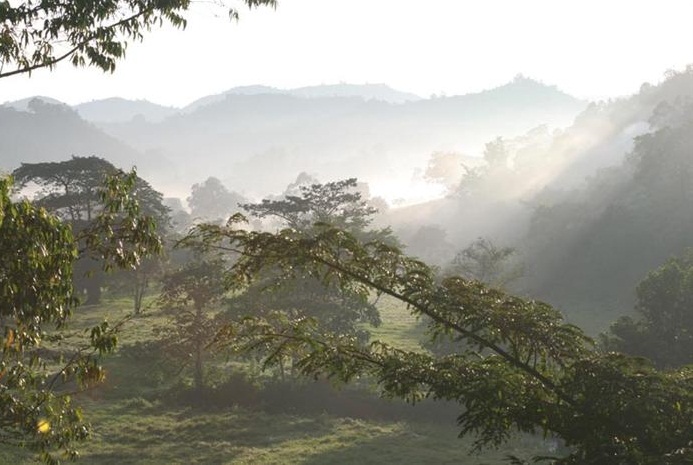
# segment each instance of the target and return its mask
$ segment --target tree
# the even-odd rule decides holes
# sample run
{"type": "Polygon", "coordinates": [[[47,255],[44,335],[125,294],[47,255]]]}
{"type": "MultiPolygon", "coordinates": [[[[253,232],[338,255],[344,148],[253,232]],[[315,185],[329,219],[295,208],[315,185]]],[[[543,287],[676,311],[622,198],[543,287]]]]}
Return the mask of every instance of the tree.
{"type": "Polygon", "coordinates": [[[214,177],[209,177],[203,184],[193,184],[192,189],[191,196],[186,199],[191,209],[191,213],[192,217],[209,221],[226,221],[228,217],[240,210],[239,205],[247,201],[244,197],[235,192],[231,192],[222,184],[220,180],[214,177]]]}
{"type": "Polygon", "coordinates": [[[456,152],[433,152],[430,157],[425,171],[423,177],[427,180],[433,182],[443,184],[449,193],[459,184],[465,173],[465,169],[463,166],[464,155],[456,152]]]}
{"type": "Polygon", "coordinates": [[[119,295],[124,295],[132,299],[133,304],[132,308],[134,315],[140,315],[144,310],[144,302],[151,285],[163,274],[164,270],[167,265],[165,256],[161,255],[156,255],[158,256],[142,258],[137,266],[129,269],[122,269],[110,275],[107,282],[109,293],[119,295]]]}
{"type": "MultiPolygon", "coordinates": [[[[24,163],[12,173],[20,189],[35,184],[39,189],[36,195],[35,204],[48,210],[70,224],[75,232],[88,231],[103,211],[104,205],[102,201],[101,192],[104,180],[109,176],[116,174],[119,170],[109,162],[99,157],[73,157],[69,160],[61,162],[24,163]]],[[[161,193],[157,192],[143,179],[136,176],[131,194],[137,201],[142,213],[153,219],[162,230],[168,223],[168,208],[163,205],[161,193]]],[[[104,276],[99,270],[98,264],[87,254],[83,253],[76,264],[75,275],[77,285],[87,291],[87,304],[96,304],[100,302],[104,276]]],[[[135,289],[142,288],[142,273],[131,275],[134,279],[132,285],[135,289]]]]}
{"type": "Polygon", "coordinates": [[[354,177],[344,180],[326,183],[301,184],[297,186],[300,195],[287,195],[282,199],[276,200],[264,199],[258,204],[247,204],[241,205],[249,214],[258,218],[274,217],[283,220],[288,227],[303,231],[311,230],[316,224],[330,224],[354,232],[361,232],[370,224],[372,215],[376,212],[375,208],[369,206],[356,189],[358,183],[354,177]]]}
{"type": "Polygon", "coordinates": [[[242,288],[251,278],[269,267],[290,275],[298,267],[350,291],[366,295],[373,292],[389,295],[404,303],[415,315],[429,317],[432,336],[451,335],[467,344],[468,350],[445,356],[406,351],[377,341],[365,346],[353,336],[319,331],[310,319],[243,321],[218,336],[216,342],[242,351],[269,344],[267,364],[292,354],[304,375],[329,376],[346,382],[363,375],[372,375],[385,395],[404,398],[414,402],[425,397],[457,401],[462,411],[458,418],[462,434],[475,433],[477,448],[503,443],[515,431],[556,435],[569,447],[568,455],[551,459],[556,464],[684,464],[693,458],[693,371],[685,369],[673,372],[658,372],[644,360],[611,353],[599,353],[582,330],[562,322],[560,313],[545,303],[518,298],[476,282],[453,276],[440,281],[430,267],[401,253],[397,248],[377,241],[362,243],[350,232],[326,226],[306,236],[292,228],[273,233],[247,231],[231,226],[199,225],[186,241],[217,250],[232,250],[241,254],[228,278],[242,288]]]}
{"type": "Polygon", "coordinates": [[[523,270],[522,264],[512,263],[516,255],[516,249],[509,247],[497,247],[490,239],[480,237],[469,246],[456,254],[451,263],[449,272],[454,275],[458,275],[466,279],[479,281],[489,286],[504,289],[507,285],[521,277],[523,270]]]}
{"type": "MultiPolygon", "coordinates": [[[[368,332],[359,326],[364,323],[378,326],[380,322],[379,314],[374,304],[365,296],[328,281],[322,282],[308,270],[297,267],[291,275],[283,275],[268,267],[264,272],[256,276],[254,282],[230,300],[226,316],[237,322],[248,315],[260,318],[266,318],[280,313],[291,318],[313,318],[329,331],[354,335],[364,341],[368,339],[368,332]]],[[[362,237],[392,238],[389,230],[372,231],[366,229],[375,210],[366,203],[356,189],[359,183],[354,178],[330,183],[297,184],[294,188],[300,195],[286,195],[284,199],[274,200],[266,199],[257,204],[246,204],[242,206],[253,216],[260,218],[274,217],[283,220],[284,225],[310,235],[318,231],[327,224],[337,224],[362,237]]]]}
{"type": "Polygon", "coordinates": [[[449,256],[454,252],[455,248],[448,240],[446,230],[440,226],[436,225],[422,225],[406,240],[407,246],[407,250],[410,255],[418,257],[428,263],[439,265],[443,264],[449,261],[449,256]]]}
{"type": "MultiPolygon", "coordinates": [[[[0,78],[31,72],[40,68],[52,68],[62,61],[67,60],[75,66],[93,66],[105,71],[114,72],[117,60],[124,57],[128,42],[142,40],[145,32],[166,22],[180,28],[186,27],[185,14],[191,4],[190,0],[96,0],[90,1],[27,0],[19,2],[0,1],[0,21],[3,25],[0,35],[0,78]]],[[[248,7],[275,6],[277,0],[243,0],[248,7]]],[[[238,11],[232,7],[228,13],[232,19],[238,19],[238,11]]]]}
{"type": "MultiPolygon", "coordinates": [[[[100,196],[105,178],[117,174],[120,170],[105,159],[94,156],[84,157],[72,156],[70,160],[60,162],[24,163],[12,173],[18,188],[23,188],[30,184],[34,184],[40,188],[34,201],[37,205],[50,211],[79,228],[91,222],[101,211],[103,207],[100,196]]],[[[158,221],[161,226],[166,226],[169,209],[163,205],[162,194],[153,189],[146,180],[136,177],[131,195],[135,197],[142,212],[158,221]]]]}
{"type": "Polygon", "coordinates": [[[484,159],[491,169],[508,168],[508,163],[510,155],[508,148],[502,137],[498,137],[495,139],[485,144],[485,149],[483,155],[484,159]]]}
{"type": "Polygon", "coordinates": [[[50,359],[50,343],[59,339],[61,333],[51,334],[46,329],[53,324],[59,331],[64,327],[78,301],[71,277],[82,245],[93,257],[99,257],[103,269],[135,266],[141,258],[161,251],[161,242],[152,219],[141,215],[136,201],[130,194],[137,175],[119,172],[108,178],[99,193],[102,208],[89,227],[76,236],[70,225],[45,209],[27,201],[13,201],[9,196],[11,181],[6,178],[0,180],[0,328],[2,335],[0,361],[0,442],[13,446],[26,446],[36,449],[46,463],[58,463],[58,456],[76,457],[75,442],[85,439],[89,433],[88,425],[83,420],[79,409],[72,404],[69,396],[76,382],[80,388],[103,380],[103,371],[98,362],[100,355],[112,351],[117,343],[117,326],[110,326],[105,322],[92,329],[87,343],[66,353],[58,351],[55,360],[50,359]]]}
{"type": "Polygon", "coordinates": [[[693,249],[687,249],[682,256],[673,258],[657,269],[649,273],[645,279],[637,286],[636,293],[637,299],[635,309],[640,318],[622,317],[611,326],[608,334],[603,336],[603,341],[609,349],[633,355],[646,357],[662,368],[680,367],[689,364],[693,364],[693,249]]]}
{"type": "Polygon", "coordinates": [[[355,335],[361,340],[368,340],[369,332],[360,326],[364,323],[377,326],[381,323],[377,307],[367,297],[340,289],[336,284],[323,283],[313,277],[299,273],[291,276],[280,276],[275,273],[267,272],[258,277],[254,284],[250,286],[241,294],[228,300],[228,311],[224,314],[232,321],[239,321],[248,316],[266,318],[277,312],[285,314],[291,319],[306,317],[315,319],[325,329],[332,332],[355,335]]]}
{"type": "Polygon", "coordinates": [[[223,260],[198,257],[198,259],[187,263],[179,269],[163,276],[160,303],[165,310],[174,313],[170,324],[159,330],[165,353],[179,360],[193,363],[193,378],[196,390],[201,391],[204,387],[204,360],[207,347],[218,329],[215,319],[210,315],[213,306],[221,300],[226,291],[223,260]]]}

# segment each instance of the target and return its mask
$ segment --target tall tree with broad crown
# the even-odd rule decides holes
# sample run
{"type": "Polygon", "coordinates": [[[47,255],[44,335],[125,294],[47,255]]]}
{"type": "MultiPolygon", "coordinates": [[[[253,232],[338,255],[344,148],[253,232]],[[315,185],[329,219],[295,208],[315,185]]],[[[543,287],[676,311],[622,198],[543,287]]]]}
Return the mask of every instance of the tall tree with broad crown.
{"type": "MultiPolygon", "coordinates": [[[[92,227],[106,207],[103,203],[101,194],[104,181],[110,176],[117,174],[119,170],[109,162],[99,157],[73,157],[69,160],[60,162],[24,163],[12,173],[19,189],[34,185],[38,187],[34,202],[38,207],[42,207],[69,223],[77,234],[92,227]]],[[[163,205],[161,193],[157,192],[143,179],[135,177],[131,196],[137,200],[140,211],[156,222],[160,229],[165,229],[168,222],[168,208],[163,205]]],[[[103,274],[98,263],[87,253],[83,253],[76,265],[75,283],[87,291],[87,304],[99,304],[101,297],[101,288],[103,284],[103,274]]]]}

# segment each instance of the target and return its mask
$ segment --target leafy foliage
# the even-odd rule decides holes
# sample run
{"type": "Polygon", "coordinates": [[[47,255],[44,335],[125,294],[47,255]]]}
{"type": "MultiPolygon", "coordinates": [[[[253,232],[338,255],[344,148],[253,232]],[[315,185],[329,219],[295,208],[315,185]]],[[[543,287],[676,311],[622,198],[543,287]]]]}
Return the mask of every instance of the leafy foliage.
{"type": "MultiPolygon", "coordinates": [[[[142,40],[145,32],[166,22],[180,28],[186,27],[185,13],[190,6],[190,0],[96,0],[90,1],[27,0],[20,2],[0,1],[0,21],[3,26],[0,30],[0,78],[25,73],[44,67],[51,68],[63,60],[69,60],[74,66],[93,66],[108,72],[114,72],[117,60],[124,57],[128,42],[142,40]]],[[[245,5],[251,7],[276,4],[276,0],[244,0],[245,5]]],[[[229,11],[230,17],[236,19],[239,13],[232,7],[229,11]]]]}
{"type": "Polygon", "coordinates": [[[312,277],[298,275],[290,278],[282,278],[272,273],[264,273],[262,278],[239,295],[229,299],[225,316],[233,321],[239,321],[246,317],[267,318],[276,312],[282,312],[291,320],[305,317],[315,319],[326,330],[338,333],[355,335],[361,340],[368,340],[368,331],[360,324],[370,324],[376,326],[380,325],[380,317],[376,306],[366,297],[355,293],[343,292],[333,284],[325,284],[312,277]]]}
{"type": "MultiPolygon", "coordinates": [[[[73,156],[70,160],[60,162],[24,163],[12,173],[19,188],[25,187],[30,184],[36,184],[40,189],[36,194],[35,202],[38,206],[43,207],[67,221],[71,222],[80,229],[83,222],[91,222],[102,210],[101,195],[105,181],[110,176],[116,175],[119,171],[113,164],[102,158],[94,156],[86,157],[73,156]]],[[[169,209],[163,205],[162,194],[154,190],[146,180],[135,176],[131,186],[121,186],[131,191],[130,196],[136,199],[142,212],[158,220],[161,226],[165,226],[169,209]]]]}
{"type": "Polygon", "coordinates": [[[475,433],[477,448],[504,443],[514,431],[535,432],[557,435],[573,452],[553,462],[563,464],[684,463],[692,458],[693,416],[693,372],[659,373],[641,360],[595,352],[590,341],[578,328],[562,323],[560,313],[545,303],[514,297],[476,282],[453,276],[439,283],[433,270],[422,262],[406,257],[396,248],[376,241],[363,243],[347,231],[329,227],[318,228],[309,236],[288,228],[273,234],[236,229],[233,224],[228,227],[200,226],[187,240],[209,248],[238,251],[242,254],[231,270],[230,278],[242,285],[269,267],[291,277],[297,269],[364,296],[372,292],[389,295],[408,305],[414,314],[429,317],[432,335],[451,335],[469,345],[466,351],[444,356],[401,350],[377,341],[365,346],[352,335],[331,333],[319,328],[312,319],[253,319],[231,326],[217,337],[217,343],[245,350],[271,346],[267,363],[276,362],[289,354],[298,358],[297,365],[305,375],[333,377],[346,382],[367,374],[375,378],[385,395],[404,398],[414,402],[426,397],[458,401],[462,410],[458,419],[462,434],[475,433]]]}
{"type": "Polygon", "coordinates": [[[136,201],[129,196],[137,175],[120,173],[108,179],[106,185],[99,193],[103,208],[91,228],[82,231],[79,237],[75,236],[70,225],[44,209],[26,201],[13,201],[10,197],[10,180],[0,180],[0,289],[0,324],[3,336],[0,364],[0,443],[35,448],[46,463],[58,463],[60,456],[76,457],[75,442],[87,438],[89,430],[81,415],[80,410],[72,405],[69,394],[73,391],[103,380],[104,372],[98,362],[99,356],[112,351],[116,347],[118,325],[112,326],[105,322],[89,330],[89,340],[71,353],[58,353],[53,361],[42,344],[60,341],[60,332],[52,336],[45,328],[53,324],[58,330],[64,328],[73,309],[78,303],[71,277],[79,254],[78,243],[86,244],[89,253],[103,261],[105,268],[135,266],[140,258],[157,252],[161,246],[152,221],[140,216],[136,201]]]}
{"type": "Polygon", "coordinates": [[[264,199],[260,204],[245,204],[241,206],[251,215],[260,218],[277,217],[285,221],[287,226],[300,230],[307,230],[320,223],[330,224],[352,231],[361,231],[371,223],[370,217],[376,212],[375,208],[369,206],[367,202],[361,198],[361,194],[355,190],[358,181],[354,178],[344,180],[322,184],[318,183],[297,186],[301,195],[287,195],[284,199],[276,200],[264,199]]]}
{"type": "Polygon", "coordinates": [[[191,196],[186,199],[191,209],[191,214],[193,218],[203,219],[209,221],[226,221],[230,215],[239,212],[239,205],[247,200],[236,192],[230,192],[221,182],[218,178],[210,177],[203,183],[192,185],[191,196]]]}
{"type": "MultiPolygon", "coordinates": [[[[363,341],[368,340],[368,332],[360,326],[365,323],[375,325],[380,323],[379,313],[373,302],[369,301],[368,295],[341,287],[338,283],[322,280],[312,272],[299,266],[288,275],[268,267],[261,273],[240,293],[229,300],[229,309],[225,315],[238,322],[245,316],[267,318],[280,314],[289,319],[312,318],[328,331],[352,335],[363,341]]],[[[354,178],[328,183],[297,184],[294,188],[299,195],[287,194],[283,200],[264,200],[258,204],[246,204],[242,207],[258,218],[276,217],[284,221],[285,226],[309,235],[314,234],[327,225],[338,225],[362,237],[373,237],[392,238],[389,230],[372,231],[367,229],[376,210],[361,198],[361,194],[356,189],[358,181],[354,178]]]]}
{"type": "MultiPolygon", "coordinates": [[[[93,157],[74,157],[64,162],[24,163],[13,173],[20,188],[35,185],[40,188],[36,195],[35,203],[70,223],[80,245],[80,260],[76,263],[75,276],[77,286],[87,289],[88,303],[99,303],[104,273],[113,268],[131,268],[130,263],[140,263],[140,259],[148,250],[157,254],[161,248],[161,242],[153,231],[155,225],[162,229],[168,224],[168,209],[162,204],[162,195],[134,173],[126,176],[109,162],[101,158],[93,157]],[[104,257],[109,258],[101,263],[97,260],[104,257]],[[142,220],[132,221],[139,216],[142,220]]],[[[141,281],[134,279],[134,286],[141,286],[141,281]]]]}
{"type": "Polygon", "coordinates": [[[659,268],[651,272],[638,286],[636,290],[637,297],[636,310],[640,317],[637,321],[631,317],[622,317],[610,327],[610,334],[605,335],[603,340],[608,348],[633,355],[647,357],[660,367],[666,368],[677,367],[693,363],[693,249],[689,249],[680,257],[671,259],[659,268]]]}
{"type": "Polygon", "coordinates": [[[479,238],[469,246],[456,254],[452,261],[450,268],[451,274],[459,275],[467,279],[480,281],[492,287],[504,288],[523,274],[523,268],[521,264],[512,262],[517,253],[513,247],[498,247],[489,238],[479,238]]]}
{"type": "Polygon", "coordinates": [[[226,291],[226,284],[224,274],[224,264],[222,259],[199,258],[188,263],[179,269],[168,273],[163,277],[161,295],[159,300],[164,309],[172,313],[171,323],[158,330],[159,336],[162,343],[160,349],[168,356],[180,361],[193,363],[193,375],[196,389],[201,390],[204,386],[204,360],[207,346],[218,329],[218,324],[210,313],[214,305],[222,299],[226,291]]]}

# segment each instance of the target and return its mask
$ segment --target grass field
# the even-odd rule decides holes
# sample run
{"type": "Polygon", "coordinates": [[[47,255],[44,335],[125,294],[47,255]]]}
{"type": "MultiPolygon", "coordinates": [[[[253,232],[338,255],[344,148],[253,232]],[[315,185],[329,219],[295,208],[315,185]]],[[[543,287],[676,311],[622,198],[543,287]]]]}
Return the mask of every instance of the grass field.
{"type": "MultiPolygon", "coordinates": [[[[470,455],[471,438],[458,439],[453,412],[441,409],[445,414],[437,422],[427,410],[438,404],[396,407],[386,418],[366,418],[362,415],[339,414],[311,411],[302,407],[288,413],[235,405],[233,392],[223,396],[224,402],[200,402],[193,406],[164,395],[177,380],[172,379],[156,389],[146,382],[144,368],[121,356],[112,356],[106,363],[108,381],[102,386],[79,395],[85,416],[93,425],[93,438],[81,446],[81,463],[98,465],[151,464],[395,464],[446,464],[499,465],[508,453],[526,457],[547,452],[546,446],[540,439],[527,437],[517,439],[499,450],[486,451],[481,455],[470,455]],[[397,419],[398,408],[407,414],[397,419]]],[[[383,299],[379,303],[384,324],[373,330],[372,337],[412,350],[422,350],[417,342],[423,330],[415,318],[391,300],[383,299]]],[[[106,318],[114,323],[131,311],[128,299],[110,300],[100,307],[78,309],[68,331],[69,336],[64,343],[74,343],[84,336],[84,330],[106,318]]],[[[126,323],[120,343],[123,347],[152,338],[152,326],[167,323],[167,318],[152,307],[143,315],[126,323]]],[[[26,451],[0,450],[0,463],[23,465],[34,462],[26,451]]],[[[370,396],[370,407],[386,400],[378,400],[369,394],[358,394],[370,396]]]]}

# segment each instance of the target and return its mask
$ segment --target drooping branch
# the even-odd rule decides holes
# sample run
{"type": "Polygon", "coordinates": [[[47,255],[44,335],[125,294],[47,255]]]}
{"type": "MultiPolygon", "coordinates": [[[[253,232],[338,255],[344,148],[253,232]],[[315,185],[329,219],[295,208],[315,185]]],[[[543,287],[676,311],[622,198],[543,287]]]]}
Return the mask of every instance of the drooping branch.
{"type": "MultiPolygon", "coordinates": [[[[488,349],[516,368],[538,381],[563,402],[576,408],[576,402],[553,381],[539,371],[536,366],[518,355],[513,355],[496,342],[445,317],[429,303],[437,299],[435,293],[444,294],[444,289],[432,286],[432,282],[426,282],[427,286],[420,286],[418,298],[397,290],[397,286],[406,286],[406,276],[397,276],[397,270],[387,269],[386,260],[377,260],[382,257],[367,255],[368,251],[346,232],[328,229],[315,237],[306,239],[291,237],[291,233],[280,233],[273,235],[266,233],[248,233],[238,230],[201,225],[190,239],[201,239],[209,247],[238,253],[243,258],[236,263],[235,270],[239,276],[258,271],[262,268],[278,265],[290,268],[297,265],[314,266],[318,265],[360,284],[380,294],[386,294],[402,302],[416,312],[427,316],[440,325],[454,331],[482,348],[488,349]],[[325,254],[325,245],[335,245],[329,241],[337,236],[343,239],[337,250],[325,254]],[[378,266],[383,267],[379,276],[373,272],[378,266]],[[351,258],[351,263],[344,262],[344,256],[351,258]]],[[[392,247],[384,246],[394,255],[393,266],[411,265],[415,262],[392,247]]],[[[431,273],[429,268],[417,261],[413,271],[418,274],[431,273]],[[420,271],[415,268],[424,266],[420,271]]]]}
{"type": "MultiPolygon", "coordinates": [[[[105,71],[114,72],[117,60],[123,58],[128,40],[142,40],[143,32],[167,22],[177,27],[186,27],[185,13],[191,4],[191,0],[97,0],[89,2],[65,2],[57,0],[34,1],[27,0],[15,6],[7,2],[0,2],[0,79],[27,73],[42,68],[52,68],[60,62],[70,59],[75,66],[94,66],[105,71]],[[14,69],[4,71],[7,66],[14,69]]],[[[276,7],[276,0],[243,0],[249,8],[264,6],[276,7]]],[[[229,17],[238,20],[238,10],[230,7],[229,17]]]]}

